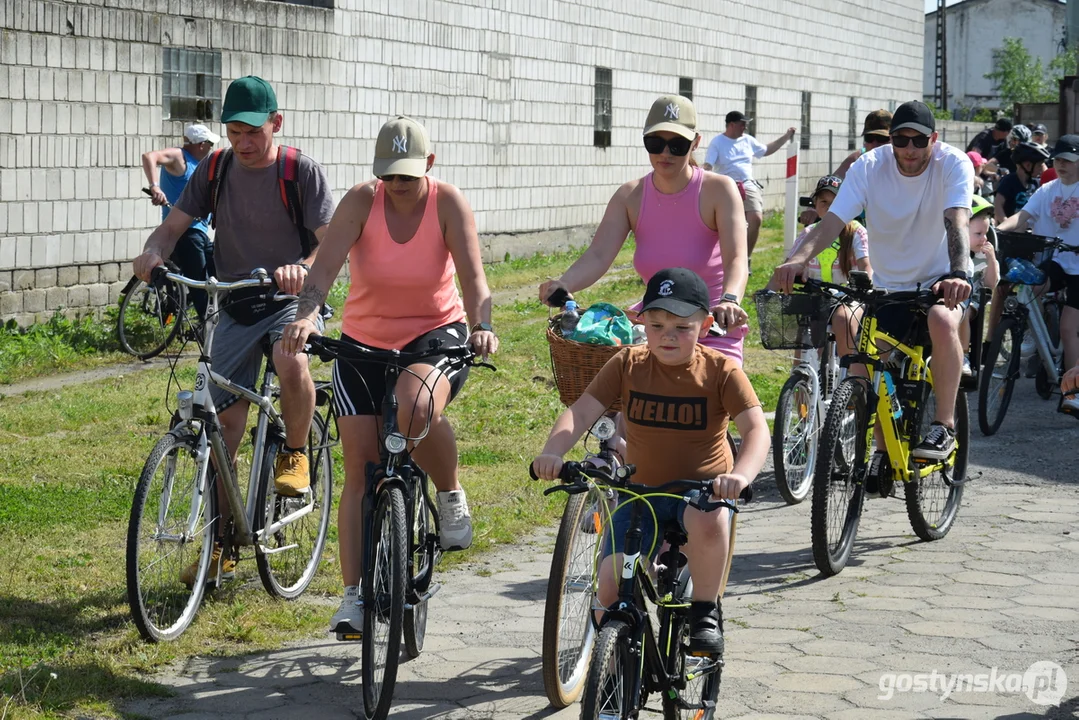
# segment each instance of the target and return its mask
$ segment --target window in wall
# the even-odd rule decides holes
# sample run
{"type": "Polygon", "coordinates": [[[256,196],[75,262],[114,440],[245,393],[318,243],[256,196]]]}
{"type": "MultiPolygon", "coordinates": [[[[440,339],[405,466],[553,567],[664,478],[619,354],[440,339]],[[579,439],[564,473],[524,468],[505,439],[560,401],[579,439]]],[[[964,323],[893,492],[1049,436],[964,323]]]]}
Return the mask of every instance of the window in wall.
{"type": "Polygon", "coordinates": [[[745,132],[750,135],[756,136],[757,98],[757,86],[745,86],[745,99],[743,111],[746,117],[749,118],[745,132]]]}
{"type": "Polygon", "coordinates": [[[811,137],[811,93],[804,91],[801,94],[801,132],[800,149],[809,149],[811,137]]]}
{"type": "Polygon", "coordinates": [[[679,79],[679,95],[683,96],[690,100],[693,100],[693,79],[683,77],[679,79]]]}
{"type": "Polygon", "coordinates": [[[308,6],[327,9],[334,9],[334,0],[275,0],[273,1],[308,6]]]}
{"type": "Polygon", "coordinates": [[[162,100],[164,118],[173,120],[216,121],[220,119],[221,89],[221,52],[167,47],[163,49],[162,100]]]}
{"type": "Polygon", "coordinates": [[[612,72],[610,68],[595,67],[594,105],[594,146],[604,148],[610,147],[611,143],[612,113],[612,72]]]}
{"type": "Polygon", "coordinates": [[[848,125],[848,150],[852,150],[856,149],[858,135],[857,116],[857,98],[851,97],[849,102],[848,125]]]}

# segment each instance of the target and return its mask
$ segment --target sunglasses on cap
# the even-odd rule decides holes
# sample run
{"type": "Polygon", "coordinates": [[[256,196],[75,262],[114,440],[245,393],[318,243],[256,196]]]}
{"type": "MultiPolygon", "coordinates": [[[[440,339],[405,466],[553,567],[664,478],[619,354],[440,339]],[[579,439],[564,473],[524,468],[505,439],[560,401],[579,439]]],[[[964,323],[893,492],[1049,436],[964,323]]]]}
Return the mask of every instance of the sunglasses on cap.
{"type": "Polygon", "coordinates": [[[394,181],[407,182],[411,182],[418,181],[419,177],[404,175],[385,175],[378,178],[385,183],[390,183],[394,181]]]}
{"type": "Polygon", "coordinates": [[[909,144],[913,143],[915,147],[921,149],[926,148],[929,144],[930,139],[928,136],[920,135],[912,137],[900,135],[893,135],[891,138],[891,144],[896,147],[901,148],[906,148],[909,144]]]}
{"type": "Polygon", "coordinates": [[[690,150],[693,141],[680,136],[667,139],[657,135],[649,135],[644,137],[644,145],[647,153],[657,155],[662,154],[665,147],[670,150],[671,155],[679,157],[687,155],[690,150]]]}

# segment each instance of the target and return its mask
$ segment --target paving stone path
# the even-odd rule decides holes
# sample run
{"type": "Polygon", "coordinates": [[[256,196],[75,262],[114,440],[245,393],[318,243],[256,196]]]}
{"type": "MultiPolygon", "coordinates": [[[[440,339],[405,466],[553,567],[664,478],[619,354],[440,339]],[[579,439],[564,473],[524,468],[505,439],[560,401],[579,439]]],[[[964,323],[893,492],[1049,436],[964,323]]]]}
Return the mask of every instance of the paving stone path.
{"type": "MultiPolygon", "coordinates": [[[[758,479],[759,497],[742,513],[731,581],[724,601],[728,646],[720,708],[722,718],[895,718],[1075,718],[1079,713],[1079,424],[1034,397],[1031,381],[1023,382],[1001,432],[994,438],[973,437],[973,472],[982,474],[968,487],[956,528],[942,542],[922,543],[912,535],[902,499],[868,500],[851,563],[837,578],[820,579],[809,551],[809,503],[788,508],[776,493],[770,474],[758,479]],[[957,674],[1021,674],[1043,660],[1058,664],[1070,680],[1058,707],[1037,704],[1007,678],[991,692],[954,691],[944,700],[939,679],[957,674]],[[916,674],[934,689],[915,693],[916,674]]],[[[442,573],[445,589],[431,601],[427,646],[420,658],[401,665],[393,718],[500,719],[577,718],[580,706],[550,711],[542,690],[540,649],[543,602],[552,538],[548,531],[522,545],[497,551],[486,558],[486,577],[475,566],[442,573]]],[[[358,645],[320,639],[262,655],[224,659],[194,659],[155,679],[176,690],[173,698],[132,702],[129,712],[172,720],[212,720],[247,717],[268,720],[363,718],[358,645]]]]}

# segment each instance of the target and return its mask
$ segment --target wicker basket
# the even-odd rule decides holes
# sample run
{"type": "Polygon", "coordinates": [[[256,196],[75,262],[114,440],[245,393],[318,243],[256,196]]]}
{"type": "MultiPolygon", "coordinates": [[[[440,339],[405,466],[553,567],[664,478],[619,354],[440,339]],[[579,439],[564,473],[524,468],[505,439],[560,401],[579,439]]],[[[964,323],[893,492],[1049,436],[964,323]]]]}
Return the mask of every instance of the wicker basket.
{"type": "Polygon", "coordinates": [[[799,293],[785,294],[761,291],[755,294],[762,345],[769,350],[791,350],[821,348],[826,344],[828,336],[828,324],[835,305],[835,300],[821,293],[799,293]]]}
{"type": "MultiPolygon", "coordinates": [[[[559,322],[561,314],[551,317],[546,334],[550,351],[554,379],[559,392],[561,402],[568,407],[576,402],[602,367],[625,346],[596,345],[576,342],[562,338],[559,322]]],[[[608,409],[616,412],[622,410],[620,397],[608,409]]]]}

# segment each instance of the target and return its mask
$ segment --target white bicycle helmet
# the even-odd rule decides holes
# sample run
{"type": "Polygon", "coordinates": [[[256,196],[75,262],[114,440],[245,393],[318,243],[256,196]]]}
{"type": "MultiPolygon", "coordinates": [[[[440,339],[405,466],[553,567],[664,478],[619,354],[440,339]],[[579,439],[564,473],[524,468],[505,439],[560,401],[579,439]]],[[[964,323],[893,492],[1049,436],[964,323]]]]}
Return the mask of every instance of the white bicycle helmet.
{"type": "Polygon", "coordinates": [[[1010,133],[1009,137],[1016,140],[1021,143],[1026,142],[1030,142],[1032,139],[1032,133],[1029,127],[1020,124],[1013,127],[1010,133]]]}

